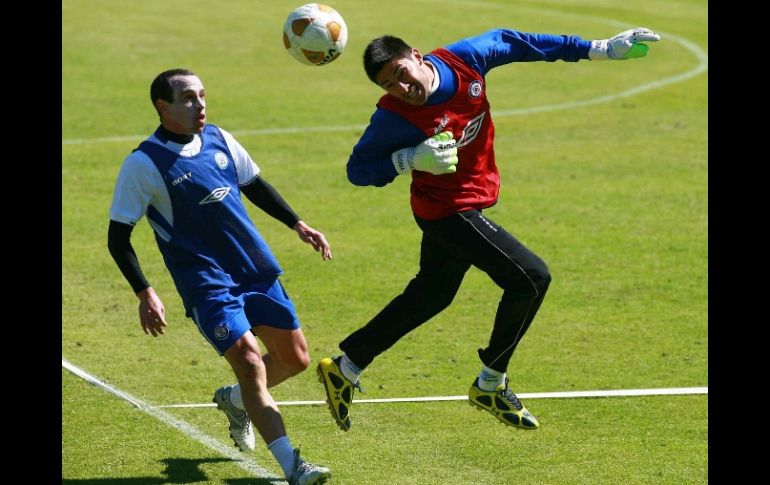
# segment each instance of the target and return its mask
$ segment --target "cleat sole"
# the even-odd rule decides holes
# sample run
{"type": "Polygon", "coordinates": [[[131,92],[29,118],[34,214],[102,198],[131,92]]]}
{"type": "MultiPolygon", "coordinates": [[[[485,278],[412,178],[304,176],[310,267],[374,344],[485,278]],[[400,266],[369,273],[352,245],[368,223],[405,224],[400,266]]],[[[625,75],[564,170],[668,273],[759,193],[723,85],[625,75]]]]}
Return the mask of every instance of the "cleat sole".
{"type": "Polygon", "coordinates": [[[325,401],[334,421],[341,430],[345,432],[349,431],[349,426],[346,427],[343,423],[338,420],[335,413],[333,401],[331,397],[327,388],[325,379],[323,375],[323,372],[319,364],[316,368],[316,372],[319,382],[323,385],[326,397],[325,401]]]}

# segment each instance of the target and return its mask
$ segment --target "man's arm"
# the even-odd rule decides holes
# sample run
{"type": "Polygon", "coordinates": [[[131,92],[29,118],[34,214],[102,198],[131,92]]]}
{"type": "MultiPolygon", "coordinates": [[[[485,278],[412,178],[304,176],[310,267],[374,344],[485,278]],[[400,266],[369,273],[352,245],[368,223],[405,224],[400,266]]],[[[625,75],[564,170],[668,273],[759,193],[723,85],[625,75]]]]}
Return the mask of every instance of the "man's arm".
{"type": "Polygon", "coordinates": [[[464,39],[447,46],[447,49],[457,55],[483,75],[493,68],[513,62],[556,61],[576,62],[583,59],[623,59],[646,56],[648,47],[641,42],[655,42],[661,37],[648,29],[639,27],[622,32],[609,39],[597,40],[585,40],[576,35],[560,35],[522,32],[510,29],[495,29],[474,37],[464,39]]]}
{"type": "Polygon", "coordinates": [[[241,187],[241,192],[254,204],[269,215],[282,222],[297,233],[301,240],[311,245],[316,251],[320,252],[324,260],[332,258],[330,247],[324,235],[306,224],[293,210],[276,189],[261,177],[257,176],[249,183],[241,187]]]}
{"type": "Polygon", "coordinates": [[[425,140],[425,134],[418,128],[401,117],[389,111],[378,108],[373,115],[369,125],[353,149],[346,166],[348,180],[353,184],[359,186],[384,186],[391,182],[400,174],[397,170],[392,160],[392,152],[405,147],[414,146],[425,140]]]}
{"type": "Polygon", "coordinates": [[[445,47],[450,51],[462,59],[481,74],[486,75],[489,70],[499,66],[515,62],[529,62],[540,61],[553,62],[559,60],[570,62],[576,62],[582,59],[588,59],[588,52],[592,42],[575,35],[561,35],[521,32],[510,29],[495,29],[474,37],[463,39],[445,47]]]}
{"type": "Polygon", "coordinates": [[[130,242],[130,237],[134,226],[110,220],[108,232],[108,248],[113,259],[133,290],[135,294],[140,292],[150,286],[141,269],[135,252],[130,242]]]}
{"type": "Polygon", "coordinates": [[[161,301],[143,274],[136,254],[130,242],[130,237],[133,229],[132,225],[126,224],[111,220],[108,231],[108,248],[110,253],[123,275],[129,283],[140,302],[139,309],[140,322],[145,333],[150,333],[154,336],[164,333],[165,322],[165,309],[161,301]]]}
{"type": "Polygon", "coordinates": [[[275,188],[261,177],[257,176],[248,184],[240,187],[243,194],[255,205],[272,217],[280,221],[292,229],[300,218],[275,188]]]}

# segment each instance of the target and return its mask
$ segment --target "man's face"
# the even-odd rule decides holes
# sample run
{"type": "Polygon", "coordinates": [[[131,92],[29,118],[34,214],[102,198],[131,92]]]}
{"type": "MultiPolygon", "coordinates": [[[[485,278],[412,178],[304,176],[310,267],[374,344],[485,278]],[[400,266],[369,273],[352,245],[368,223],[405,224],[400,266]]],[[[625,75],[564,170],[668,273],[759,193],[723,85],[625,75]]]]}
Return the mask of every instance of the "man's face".
{"type": "Polygon", "coordinates": [[[423,58],[417,49],[412,49],[408,55],[403,57],[395,57],[385,64],[375,77],[375,82],[389,94],[411,105],[419,106],[425,104],[434,76],[433,70],[425,63],[423,58]]]}
{"type": "Polygon", "coordinates": [[[200,79],[193,75],[181,75],[170,78],[170,82],[173,89],[173,102],[169,103],[162,100],[158,101],[163,126],[170,131],[180,134],[198,134],[202,132],[205,124],[206,117],[205,110],[206,106],[205,95],[205,89],[200,79]]]}

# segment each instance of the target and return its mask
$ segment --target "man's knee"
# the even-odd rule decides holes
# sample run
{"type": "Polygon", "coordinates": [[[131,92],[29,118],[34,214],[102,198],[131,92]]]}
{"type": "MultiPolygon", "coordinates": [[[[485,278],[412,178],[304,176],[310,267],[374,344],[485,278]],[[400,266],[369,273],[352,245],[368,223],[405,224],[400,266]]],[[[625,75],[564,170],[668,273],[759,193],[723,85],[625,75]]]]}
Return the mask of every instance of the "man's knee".
{"type": "Polygon", "coordinates": [[[543,295],[547,290],[551,282],[551,274],[546,265],[542,264],[530,268],[523,272],[518,266],[511,271],[499,276],[495,280],[500,287],[504,289],[508,299],[533,298],[543,295]]]}
{"type": "Polygon", "coordinates": [[[236,354],[234,356],[228,359],[234,372],[238,378],[246,379],[251,381],[256,380],[261,376],[265,376],[265,365],[259,353],[251,350],[247,350],[236,354]]]}
{"type": "Polygon", "coordinates": [[[533,282],[539,294],[545,293],[550,285],[552,278],[551,274],[547,267],[548,266],[543,265],[536,273],[536,274],[533,278],[533,282]]]}

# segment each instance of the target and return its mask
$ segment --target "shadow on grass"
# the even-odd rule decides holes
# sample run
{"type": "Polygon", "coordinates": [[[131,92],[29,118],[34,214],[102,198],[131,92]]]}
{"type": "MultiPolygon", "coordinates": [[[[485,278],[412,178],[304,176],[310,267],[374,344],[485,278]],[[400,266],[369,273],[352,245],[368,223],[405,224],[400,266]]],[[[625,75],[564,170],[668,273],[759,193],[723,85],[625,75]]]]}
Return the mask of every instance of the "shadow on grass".
{"type": "MultiPolygon", "coordinates": [[[[208,482],[210,478],[198,467],[205,463],[211,463],[232,462],[232,460],[225,458],[197,459],[199,460],[169,458],[161,460],[166,466],[162,473],[163,477],[145,476],[126,478],[100,478],[62,479],[62,485],[147,485],[182,484],[208,482]]],[[[258,478],[223,479],[223,483],[230,485],[270,485],[284,481],[282,479],[274,478],[258,478]]]]}

